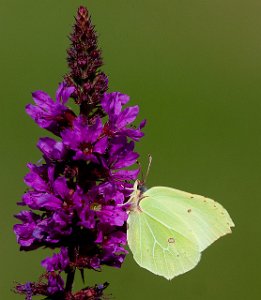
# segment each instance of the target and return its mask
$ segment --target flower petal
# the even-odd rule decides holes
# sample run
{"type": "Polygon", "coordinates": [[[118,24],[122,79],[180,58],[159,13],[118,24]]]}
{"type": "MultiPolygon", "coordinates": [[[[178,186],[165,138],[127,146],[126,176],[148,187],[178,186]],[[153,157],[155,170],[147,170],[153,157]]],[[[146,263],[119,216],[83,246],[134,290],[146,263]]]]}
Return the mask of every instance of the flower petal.
{"type": "Polygon", "coordinates": [[[44,137],[46,138],[40,138],[38,142],[37,146],[40,150],[46,157],[47,158],[51,160],[61,160],[65,157],[66,151],[66,150],[62,142],[58,142],[48,137],[44,137]]]}
{"type": "Polygon", "coordinates": [[[23,201],[26,205],[32,209],[41,210],[47,210],[54,211],[62,207],[62,201],[54,196],[48,193],[36,192],[30,192],[30,191],[23,195],[23,201]]]}
{"type": "Polygon", "coordinates": [[[63,81],[59,86],[57,91],[56,94],[56,101],[62,104],[66,104],[68,100],[71,95],[75,90],[75,88],[73,87],[67,87],[65,83],[63,81]]]}

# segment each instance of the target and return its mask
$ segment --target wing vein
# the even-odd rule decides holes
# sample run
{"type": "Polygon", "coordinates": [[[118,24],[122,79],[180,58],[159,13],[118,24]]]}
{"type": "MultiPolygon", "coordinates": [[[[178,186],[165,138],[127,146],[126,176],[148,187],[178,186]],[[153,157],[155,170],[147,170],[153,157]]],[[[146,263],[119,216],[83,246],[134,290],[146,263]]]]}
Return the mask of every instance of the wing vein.
{"type": "Polygon", "coordinates": [[[139,239],[140,249],[141,262],[142,264],[143,258],[142,249],[141,234],[141,221],[139,217],[139,231],[140,241],[139,239]]]}
{"type": "Polygon", "coordinates": [[[170,273],[169,265],[168,265],[166,260],[165,253],[166,250],[163,250],[163,254],[166,267],[168,275],[168,279],[170,279],[171,278],[170,273]]]}
{"type": "MultiPolygon", "coordinates": [[[[144,211],[142,212],[151,218],[155,220],[154,221],[158,222],[165,227],[171,230],[173,230],[177,232],[185,238],[187,238],[185,239],[189,238],[182,233],[176,229],[171,227],[172,226],[169,226],[165,223],[163,222],[153,215],[146,211],[144,211]]],[[[176,213],[175,215],[179,221],[185,225],[187,227],[191,229],[186,222],[184,222],[176,213]]],[[[194,235],[192,229],[191,231],[191,235],[192,233],[195,238],[197,237],[194,235]]],[[[163,213],[165,213],[164,210],[158,209],[163,213]]]]}

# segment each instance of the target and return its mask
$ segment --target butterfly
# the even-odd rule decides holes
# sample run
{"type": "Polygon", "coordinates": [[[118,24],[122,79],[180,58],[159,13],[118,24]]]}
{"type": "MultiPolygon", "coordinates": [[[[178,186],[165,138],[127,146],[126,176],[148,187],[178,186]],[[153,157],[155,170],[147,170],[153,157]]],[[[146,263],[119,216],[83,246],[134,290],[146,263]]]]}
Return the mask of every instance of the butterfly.
{"type": "Polygon", "coordinates": [[[194,268],[198,263],[201,256],[201,252],[222,236],[232,232],[230,228],[235,226],[231,218],[225,208],[220,204],[211,199],[189,193],[172,188],[159,186],[153,187],[144,192],[141,190],[139,180],[137,180],[134,185],[132,193],[128,202],[130,206],[127,224],[127,241],[135,261],[142,267],[169,280],[194,268]]]}

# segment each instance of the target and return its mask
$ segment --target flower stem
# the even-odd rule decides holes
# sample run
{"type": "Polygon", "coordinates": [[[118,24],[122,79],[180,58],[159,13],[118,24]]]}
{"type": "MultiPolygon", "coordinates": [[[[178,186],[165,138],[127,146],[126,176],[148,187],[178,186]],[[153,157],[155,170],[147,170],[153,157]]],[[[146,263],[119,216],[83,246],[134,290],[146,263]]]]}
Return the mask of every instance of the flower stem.
{"type": "Polygon", "coordinates": [[[67,276],[66,285],[66,293],[71,293],[72,291],[73,284],[75,275],[75,269],[76,268],[72,269],[68,272],[67,276]]]}
{"type": "MultiPolygon", "coordinates": [[[[73,285],[75,274],[75,267],[73,266],[72,268],[71,266],[67,272],[66,286],[65,289],[66,294],[70,294],[72,293],[73,285]]],[[[68,251],[70,260],[73,263],[75,260],[75,250],[74,245],[73,247],[69,247],[68,251]]]]}

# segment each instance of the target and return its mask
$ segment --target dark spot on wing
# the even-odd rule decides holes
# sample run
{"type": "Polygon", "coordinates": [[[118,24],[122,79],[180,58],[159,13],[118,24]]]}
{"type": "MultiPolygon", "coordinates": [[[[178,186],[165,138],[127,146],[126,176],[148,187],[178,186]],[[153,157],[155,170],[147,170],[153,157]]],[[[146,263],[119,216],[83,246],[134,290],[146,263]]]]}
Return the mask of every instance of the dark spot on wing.
{"type": "Polygon", "coordinates": [[[195,198],[193,197],[195,196],[190,196],[191,199],[195,198]]]}
{"type": "Polygon", "coordinates": [[[171,238],[168,239],[168,243],[175,243],[175,239],[171,237],[171,238]]]}
{"type": "Polygon", "coordinates": [[[188,213],[192,213],[190,212],[193,210],[189,209],[187,211],[188,213]]]}

